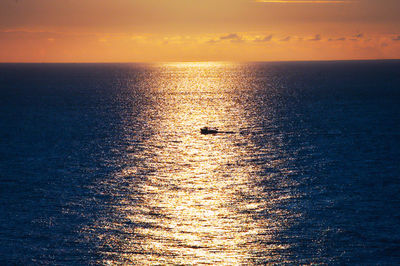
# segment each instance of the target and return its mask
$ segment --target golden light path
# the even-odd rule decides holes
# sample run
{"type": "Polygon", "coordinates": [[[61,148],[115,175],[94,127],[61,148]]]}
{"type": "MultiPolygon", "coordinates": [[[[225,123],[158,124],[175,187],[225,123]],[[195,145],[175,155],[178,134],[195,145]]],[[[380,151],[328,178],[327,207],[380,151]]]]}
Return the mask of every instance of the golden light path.
{"type": "MultiPolygon", "coordinates": [[[[257,152],[248,137],[241,134],[201,135],[198,130],[205,125],[217,126],[221,129],[236,131],[240,128],[249,128],[245,112],[234,93],[245,84],[249,85],[251,81],[236,81],[247,75],[232,76],[232,68],[240,68],[239,65],[212,63],[163,64],[152,82],[153,101],[158,104],[146,111],[146,116],[152,117],[148,122],[153,134],[143,144],[144,150],[131,156],[136,160],[141,160],[143,164],[136,164],[116,174],[114,183],[132,175],[140,177],[143,169],[148,170],[146,176],[133,183],[130,197],[122,199],[112,207],[114,214],[134,226],[129,227],[117,221],[105,226],[108,230],[112,229],[120,232],[117,236],[105,234],[101,237],[111,249],[104,263],[135,263],[139,265],[162,264],[194,265],[199,264],[224,265],[239,265],[256,259],[257,254],[262,253],[266,260],[269,252],[287,248],[272,240],[278,228],[285,225],[279,219],[268,217],[254,220],[254,215],[281,200],[281,196],[273,192],[266,196],[259,184],[259,166],[248,162],[257,152]],[[140,200],[134,201],[139,196],[140,200]]],[[[280,211],[270,209],[271,213],[280,211]]]]}

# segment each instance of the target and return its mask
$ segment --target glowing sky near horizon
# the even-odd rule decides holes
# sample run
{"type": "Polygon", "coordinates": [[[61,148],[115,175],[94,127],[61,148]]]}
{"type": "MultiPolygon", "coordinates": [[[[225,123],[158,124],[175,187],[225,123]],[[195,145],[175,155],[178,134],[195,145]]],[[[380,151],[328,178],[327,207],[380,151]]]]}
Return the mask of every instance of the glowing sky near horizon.
{"type": "Polygon", "coordinates": [[[345,4],[354,2],[355,1],[337,0],[295,0],[255,0],[256,2],[267,3],[276,3],[295,4],[345,4]]]}
{"type": "Polygon", "coordinates": [[[140,62],[163,61],[223,61],[314,60],[400,58],[400,1],[396,0],[248,0],[110,0],[1,0],[0,5],[0,62],[140,62]]]}

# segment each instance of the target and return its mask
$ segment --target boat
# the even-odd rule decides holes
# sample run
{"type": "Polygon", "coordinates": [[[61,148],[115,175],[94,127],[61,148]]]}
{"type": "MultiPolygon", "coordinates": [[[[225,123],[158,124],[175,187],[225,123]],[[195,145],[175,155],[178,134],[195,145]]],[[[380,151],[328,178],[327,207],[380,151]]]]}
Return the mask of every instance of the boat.
{"type": "Polygon", "coordinates": [[[200,129],[202,135],[203,134],[214,134],[218,133],[218,129],[213,127],[204,127],[200,129]]]}

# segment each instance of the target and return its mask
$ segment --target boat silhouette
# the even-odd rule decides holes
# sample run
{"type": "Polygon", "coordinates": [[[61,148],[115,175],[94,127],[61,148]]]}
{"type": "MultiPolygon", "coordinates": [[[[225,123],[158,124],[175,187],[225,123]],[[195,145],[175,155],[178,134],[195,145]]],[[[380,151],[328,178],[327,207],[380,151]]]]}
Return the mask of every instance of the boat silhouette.
{"type": "Polygon", "coordinates": [[[213,127],[204,127],[200,129],[201,134],[217,134],[217,133],[232,134],[236,132],[230,131],[221,131],[217,129],[219,128],[213,127]]]}
{"type": "Polygon", "coordinates": [[[200,129],[201,134],[214,134],[219,133],[218,129],[213,127],[204,127],[200,129]]]}

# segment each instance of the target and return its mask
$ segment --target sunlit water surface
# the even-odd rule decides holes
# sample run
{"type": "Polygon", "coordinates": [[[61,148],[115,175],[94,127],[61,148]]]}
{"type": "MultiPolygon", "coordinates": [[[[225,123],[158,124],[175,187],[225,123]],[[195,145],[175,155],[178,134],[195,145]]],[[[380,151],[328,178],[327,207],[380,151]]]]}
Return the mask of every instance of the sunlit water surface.
{"type": "Polygon", "coordinates": [[[400,263],[400,181],[399,177],[400,123],[400,65],[398,61],[364,62],[267,63],[262,64],[190,63],[146,65],[112,64],[16,65],[8,64],[0,65],[1,98],[0,181],[0,263],[67,264],[167,264],[190,265],[198,264],[227,265],[277,263],[281,264],[342,263],[400,263]],[[204,126],[214,126],[229,133],[202,135],[198,129],[204,126]]]}

